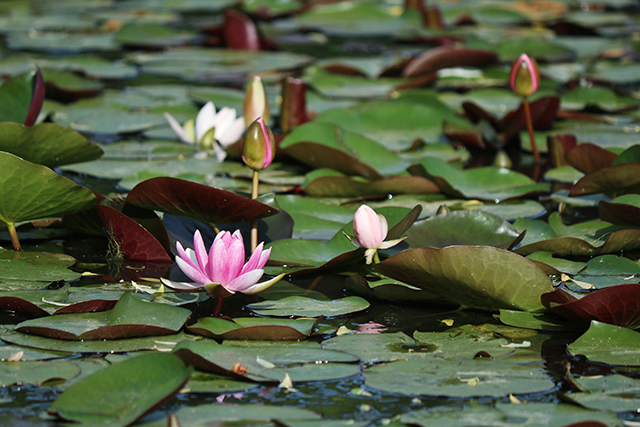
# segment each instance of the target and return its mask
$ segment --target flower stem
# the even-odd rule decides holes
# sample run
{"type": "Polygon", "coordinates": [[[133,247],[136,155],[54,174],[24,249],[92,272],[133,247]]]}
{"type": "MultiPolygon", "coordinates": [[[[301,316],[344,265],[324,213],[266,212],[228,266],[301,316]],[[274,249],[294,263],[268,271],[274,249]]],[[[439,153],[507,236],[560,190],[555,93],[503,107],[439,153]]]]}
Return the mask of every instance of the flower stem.
{"type": "MultiPolygon", "coordinates": [[[[251,223],[251,253],[253,253],[257,247],[258,235],[257,224],[257,220],[253,220],[251,223]]],[[[252,199],[256,200],[258,196],[259,178],[259,172],[255,170],[253,171],[252,190],[252,199]]]]}
{"type": "Polygon", "coordinates": [[[536,144],[534,134],[532,121],[530,108],[529,103],[527,97],[523,97],[523,102],[526,122],[529,135],[532,147],[534,158],[535,164],[540,164],[540,156],[536,144]]]}
{"type": "Polygon", "coordinates": [[[214,310],[213,317],[218,317],[220,314],[222,307],[224,299],[223,297],[216,297],[216,300],[214,310]]]}
{"type": "Polygon", "coordinates": [[[376,251],[373,257],[373,263],[376,264],[380,262],[380,260],[379,256],[378,251],[376,251]]]}
{"type": "Polygon", "coordinates": [[[7,223],[8,229],[13,246],[15,251],[21,251],[22,249],[18,238],[17,233],[15,226],[13,222],[9,222],[11,223],[7,223]]]}

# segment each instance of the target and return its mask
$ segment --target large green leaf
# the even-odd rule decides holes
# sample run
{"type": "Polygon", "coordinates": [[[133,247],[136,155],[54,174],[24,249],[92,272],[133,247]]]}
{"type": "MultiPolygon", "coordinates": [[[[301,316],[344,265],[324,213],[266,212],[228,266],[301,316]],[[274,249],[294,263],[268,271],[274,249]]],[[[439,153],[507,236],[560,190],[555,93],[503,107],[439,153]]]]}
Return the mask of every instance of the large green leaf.
{"type": "Polygon", "coordinates": [[[7,387],[13,384],[29,384],[34,383],[39,385],[48,381],[57,380],[66,380],[74,377],[80,374],[81,370],[77,365],[70,361],[65,360],[63,361],[55,361],[51,362],[39,361],[0,362],[0,386],[7,387]]]}
{"type": "Polygon", "coordinates": [[[28,161],[44,165],[52,168],[67,164],[92,161],[101,157],[103,153],[102,149],[96,144],[89,141],[83,136],[71,129],[52,123],[42,123],[31,127],[27,127],[17,123],[0,123],[0,150],[12,153],[28,161]]]}
{"type": "Polygon", "coordinates": [[[551,280],[532,261],[510,252],[493,247],[475,246],[451,246],[442,249],[426,248],[411,249],[395,255],[376,265],[376,269],[384,275],[441,295],[447,299],[464,307],[491,310],[503,308],[531,311],[541,309],[540,295],[553,290],[551,280]]]}
{"type": "Polygon", "coordinates": [[[178,332],[191,314],[190,310],[183,308],[160,304],[145,302],[133,296],[129,293],[125,293],[112,310],[95,313],[63,314],[50,317],[27,320],[16,325],[16,331],[49,337],[70,340],[84,340],[117,339],[156,335],[166,335],[178,332]]]}
{"type": "Polygon", "coordinates": [[[549,191],[549,184],[537,183],[525,175],[508,169],[493,167],[481,167],[465,170],[457,169],[440,159],[433,157],[427,157],[420,160],[419,164],[411,167],[411,172],[426,177],[432,180],[441,188],[442,192],[452,197],[465,198],[476,198],[485,200],[498,201],[510,199],[526,195],[549,191]]]}
{"type": "Polygon", "coordinates": [[[322,301],[300,296],[293,296],[274,301],[266,301],[247,305],[248,308],[263,316],[288,317],[334,317],[364,310],[368,308],[370,304],[361,297],[353,296],[327,301],[322,301]]]}
{"type": "Polygon", "coordinates": [[[186,366],[179,358],[172,354],[155,353],[136,357],[105,368],[76,383],[59,396],[49,409],[48,412],[62,419],[75,422],[82,426],[128,426],[154,407],[178,391],[187,381],[192,371],[191,367],[186,366]]]}
{"type": "Polygon", "coordinates": [[[0,151],[0,170],[4,171],[0,178],[0,220],[9,223],[60,216],[77,212],[88,209],[95,203],[96,197],[89,189],[74,183],[70,180],[58,175],[46,166],[38,165],[25,161],[12,154],[0,151]]]}
{"type": "Polygon", "coordinates": [[[612,365],[632,366],[636,366],[640,365],[640,333],[631,330],[626,328],[607,324],[595,321],[591,321],[591,325],[587,331],[575,341],[568,346],[568,351],[573,355],[585,355],[590,361],[605,363],[612,365]]]}
{"type": "Polygon", "coordinates": [[[414,139],[418,138],[428,141],[438,138],[442,132],[442,125],[444,121],[470,127],[469,123],[457,117],[454,112],[443,104],[438,105],[433,102],[429,104],[421,104],[405,102],[373,101],[361,104],[355,107],[343,108],[338,108],[324,112],[317,117],[317,121],[335,123],[346,129],[358,132],[381,143],[392,150],[401,150],[409,148],[414,139]]]}
{"type": "Polygon", "coordinates": [[[248,340],[300,341],[304,339],[310,335],[317,319],[309,319],[305,318],[297,319],[276,319],[254,318],[250,317],[244,318],[237,318],[232,321],[220,318],[206,317],[200,319],[194,324],[189,326],[188,330],[193,333],[214,338],[248,340]]]}

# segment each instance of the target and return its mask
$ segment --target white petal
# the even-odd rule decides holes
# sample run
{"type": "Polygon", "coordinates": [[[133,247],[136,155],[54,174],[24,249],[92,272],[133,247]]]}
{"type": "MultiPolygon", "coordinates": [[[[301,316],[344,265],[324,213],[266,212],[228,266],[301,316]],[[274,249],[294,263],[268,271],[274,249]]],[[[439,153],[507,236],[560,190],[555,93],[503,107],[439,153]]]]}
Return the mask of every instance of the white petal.
{"type": "Polygon", "coordinates": [[[176,134],[182,142],[189,143],[195,143],[188,136],[184,130],[180,125],[175,118],[168,113],[164,113],[164,116],[172,129],[176,134]]]}
{"type": "Polygon", "coordinates": [[[202,138],[206,133],[210,129],[215,126],[215,122],[216,112],[214,104],[209,100],[202,108],[199,112],[196,118],[195,126],[196,130],[196,143],[199,143],[202,138]]]}
{"type": "Polygon", "coordinates": [[[217,138],[221,145],[224,147],[231,145],[240,139],[245,130],[244,118],[240,117],[234,121],[224,134],[217,138]]]}
{"type": "Polygon", "coordinates": [[[162,283],[171,288],[176,290],[187,291],[196,291],[204,286],[198,283],[183,282],[179,282],[173,281],[163,278],[161,278],[162,283]]]}

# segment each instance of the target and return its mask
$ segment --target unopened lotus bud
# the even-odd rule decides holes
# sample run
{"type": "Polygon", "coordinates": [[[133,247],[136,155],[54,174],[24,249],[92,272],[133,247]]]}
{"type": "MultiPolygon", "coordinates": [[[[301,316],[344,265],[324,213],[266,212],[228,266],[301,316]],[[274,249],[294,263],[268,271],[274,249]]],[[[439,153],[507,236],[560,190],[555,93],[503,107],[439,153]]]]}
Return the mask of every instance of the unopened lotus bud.
{"type": "Polygon", "coordinates": [[[538,89],[540,80],[538,66],[535,60],[526,54],[522,54],[514,63],[511,71],[510,80],[510,86],[513,92],[523,97],[527,97],[535,93],[538,89]]]}
{"type": "Polygon", "coordinates": [[[248,84],[245,96],[243,112],[245,123],[247,128],[256,120],[261,116],[266,123],[269,123],[270,117],[270,112],[266,93],[264,85],[259,76],[254,76],[248,84]]]}
{"type": "Polygon", "coordinates": [[[285,135],[290,132],[292,128],[298,126],[307,122],[306,95],[306,84],[301,80],[290,77],[287,77],[283,83],[281,112],[280,113],[280,127],[285,135]]]}
{"type": "Polygon", "coordinates": [[[275,155],[275,140],[271,129],[267,126],[262,118],[257,118],[248,128],[245,134],[243,149],[243,162],[252,169],[258,171],[264,169],[270,165],[275,155]]]}

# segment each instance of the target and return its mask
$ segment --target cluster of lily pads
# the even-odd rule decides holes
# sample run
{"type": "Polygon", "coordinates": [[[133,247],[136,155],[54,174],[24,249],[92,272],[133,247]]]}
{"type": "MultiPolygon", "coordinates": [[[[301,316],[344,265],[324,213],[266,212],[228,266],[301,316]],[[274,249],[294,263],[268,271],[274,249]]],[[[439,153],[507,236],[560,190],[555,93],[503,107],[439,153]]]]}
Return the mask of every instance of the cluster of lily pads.
{"type": "Polygon", "coordinates": [[[57,390],[45,400],[48,426],[63,420],[88,425],[202,425],[209,420],[275,425],[366,425],[512,425],[523,418],[528,425],[566,425],[582,422],[622,425],[618,415],[631,420],[640,403],[633,367],[640,365],[640,212],[640,141],[635,90],[639,81],[630,15],[638,6],[626,1],[581,2],[483,2],[359,1],[317,2],[139,1],[34,5],[24,17],[0,14],[7,50],[0,59],[0,74],[10,76],[0,88],[0,306],[5,316],[0,351],[0,382],[11,394],[16,383],[57,390]],[[330,392],[304,400],[317,381],[342,390],[353,409],[337,415],[312,399],[328,400],[330,392]],[[395,398],[396,407],[377,407],[382,398],[395,398]],[[160,412],[151,410],[178,393],[160,412]]]}

